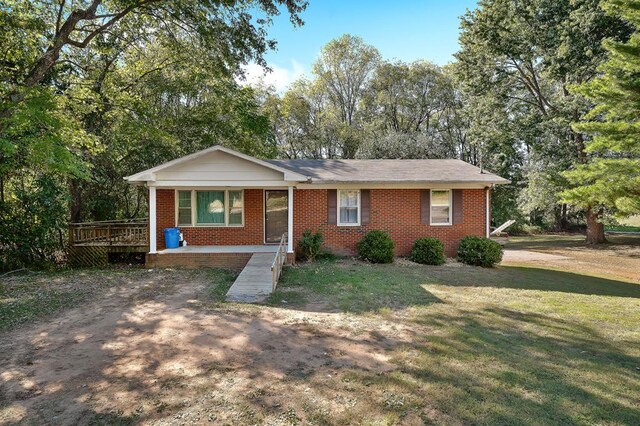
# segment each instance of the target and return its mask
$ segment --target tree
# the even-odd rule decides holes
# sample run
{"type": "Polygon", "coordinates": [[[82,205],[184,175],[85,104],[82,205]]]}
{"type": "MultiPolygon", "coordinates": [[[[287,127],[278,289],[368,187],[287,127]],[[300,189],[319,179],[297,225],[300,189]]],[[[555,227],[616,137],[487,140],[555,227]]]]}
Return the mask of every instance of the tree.
{"type": "Polygon", "coordinates": [[[459,92],[457,91],[449,68],[442,68],[425,61],[417,61],[411,64],[400,62],[379,64],[364,96],[362,118],[366,132],[357,154],[361,158],[443,158],[468,157],[463,119],[461,115],[462,105],[459,92]]]}
{"type": "MultiPolygon", "coordinates": [[[[625,40],[630,30],[622,20],[606,15],[598,6],[598,0],[533,0],[522,3],[512,0],[486,0],[480,2],[478,9],[468,13],[462,18],[461,49],[457,56],[456,71],[465,94],[469,99],[467,110],[471,120],[469,132],[471,143],[482,146],[484,164],[496,172],[501,172],[499,163],[506,159],[508,166],[501,174],[513,180],[512,187],[504,189],[515,199],[521,186],[527,184],[527,177],[522,170],[536,170],[527,164],[542,159],[548,164],[556,164],[561,170],[586,161],[584,134],[571,128],[571,122],[576,121],[588,108],[588,103],[580,96],[569,91],[569,85],[583,83],[597,76],[597,67],[606,57],[606,52],[601,46],[601,41],[606,38],[625,40]]],[[[584,213],[589,224],[599,212],[587,208],[584,213]]]]}
{"type": "Polygon", "coordinates": [[[586,115],[584,121],[575,123],[574,130],[593,136],[586,146],[587,160],[564,174],[574,186],[561,194],[566,201],[598,213],[592,216],[588,225],[587,242],[591,244],[604,242],[604,229],[600,220],[602,210],[612,211],[621,216],[628,216],[640,212],[640,105],[638,98],[640,87],[640,0],[607,0],[603,5],[608,12],[620,16],[634,26],[635,31],[627,42],[620,42],[610,39],[603,42],[604,47],[609,53],[608,60],[599,67],[601,75],[587,83],[575,87],[574,91],[595,103],[595,107],[586,115]]]}
{"type": "MultiPolygon", "coordinates": [[[[131,0],[116,2],[106,2],[99,0],[68,2],[64,0],[57,2],[40,1],[34,2],[17,0],[0,3],[0,12],[3,21],[11,21],[15,24],[27,22],[38,32],[25,32],[18,24],[3,28],[10,30],[2,38],[16,40],[25,37],[26,41],[18,42],[17,48],[29,46],[29,60],[24,68],[17,69],[11,79],[12,87],[5,91],[0,107],[0,118],[6,118],[14,107],[26,97],[26,89],[39,85],[55,65],[68,60],[67,55],[79,49],[87,49],[98,38],[122,27],[129,30],[163,32],[172,36],[181,33],[191,33],[208,51],[218,66],[230,70],[235,70],[239,64],[253,59],[263,64],[262,54],[276,43],[266,38],[265,31],[251,20],[250,8],[254,7],[268,16],[279,14],[278,5],[285,5],[291,15],[291,20],[296,24],[302,23],[298,15],[307,6],[303,0],[257,0],[253,2],[227,1],[223,3],[188,0],[173,1],[163,0],[131,0]]],[[[4,52],[3,61],[23,56],[12,46],[4,52]]],[[[261,18],[257,23],[264,25],[267,21],[261,18]]]]}
{"type": "Polygon", "coordinates": [[[352,36],[347,34],[331,41],[321,50],[319,58],[313,67],[313,72],[326,89],[332,105],[336,110],[341,123],[340,134],[342,158],[351,158],[355,156],[359,142],[356,118],[358,107],[368,83],[380,60],[380,54],[374,47],[366,44],[360,37],[352,36]]]}
{"type": "Polygon", "coordinates": [[[130,0],[107,2],[101,0],[57,1],[17,1],[0,1],[0,130],[0,269],[53,261],[64,247],[63,228],[70,218],[60,212],[71,210],[71,220],[122,218],[144,214],[146,203],[143,192],[124,184],[121,177],[213,143],[229,145],[253,155],[271,156],[274,148],[267,117],[261,114],[252,89],[239,87],[233,77],[241,73],[240,65],[250,60],[264,64],[263,53],[276,44],[267,38],[265,27],[282,6],[287,9],[294,24],[301,24],[299,14],[307,4],[302,0],[199,1],[193,0],[130,0]]]}

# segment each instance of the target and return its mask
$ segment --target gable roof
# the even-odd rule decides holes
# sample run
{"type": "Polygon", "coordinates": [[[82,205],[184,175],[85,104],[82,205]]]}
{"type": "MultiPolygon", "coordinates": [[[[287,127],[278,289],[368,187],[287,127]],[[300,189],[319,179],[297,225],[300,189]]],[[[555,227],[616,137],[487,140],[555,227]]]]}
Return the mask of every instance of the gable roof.
{"type": "Polygon", "coordinates": [[[124,178],[131,183],[156,182],[156,173],[193,160],[213,152],[220,151],[266,168],[283,173],[283,180],[291,182],[305,182],[315,184],[353,183],[450,183],[471,184],[506,184],[511,181],[489,172],[482,172],[479,168],[461,160],[451,159],[379,159],[375,160],[301,159],[286,159],[263,160],[217,145],[165,163],[124,178]]]}
{"type": "Polygon", "coordinates": [[[270,163],[310,177],[313,183],[325,184],[338,183],[443,183],[506,184],[510,181],[487,171],[482,172],[479,168],[461,160],[453,159],[390,159],[368,160],[323,160],[293,159],[291,160],[266,160],[270,163]]]}
{"type": "Polygon", "coordinates": [[[138,182],[155,181],[155,173],[169,168],[198,158],[204,155],[218,151],[223,152],[276,171],[282,172],[284,176],[283,180],[288,181],[297,181],[301,182],[309,180],[307,176],[298,173],[290,169],[282,167],[276,164],[262,160],[224,147],[219,145],[214,146],[179,158],[124,178],[127,181],[133,183],[138,182]]]}

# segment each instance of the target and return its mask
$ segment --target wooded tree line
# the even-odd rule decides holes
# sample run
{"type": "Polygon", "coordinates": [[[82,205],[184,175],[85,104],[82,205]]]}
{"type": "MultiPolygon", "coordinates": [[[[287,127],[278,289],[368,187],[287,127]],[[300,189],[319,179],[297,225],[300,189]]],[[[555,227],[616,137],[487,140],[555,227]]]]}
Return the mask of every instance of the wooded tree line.
{"type": "Polygon", "coordinates": [[[587,220],[592,243],[603,239],[602,223],[617,214],[631,214],[640,210],[638,147],[638,33],[638,0],[608,0],[601,9],[597,0],[485,0],[461,18],[461,48],[454,63],[441,68],[425,60],[409,63],[385,61],[377,50],[358,37],[346,35],[325,45],[309,77],[295,82],[285,93],[238,84],[243,64],[253,61],[264,65],[263,54],[275,44],[264,31],[272,16],[286,12],[297,26],[306,3],[301,0],[208,1],[184,0],[0,1],[0,269],[51,262],[64,245],[68,222],[146,216],[146,192],[125,184],[121,177],[217,143],[260,157],[311,158],[460,158],[511,179],[513,184],[495,191],[493,215],[497,223],[514,217],[524,224],[560,230],[587,220]]]}

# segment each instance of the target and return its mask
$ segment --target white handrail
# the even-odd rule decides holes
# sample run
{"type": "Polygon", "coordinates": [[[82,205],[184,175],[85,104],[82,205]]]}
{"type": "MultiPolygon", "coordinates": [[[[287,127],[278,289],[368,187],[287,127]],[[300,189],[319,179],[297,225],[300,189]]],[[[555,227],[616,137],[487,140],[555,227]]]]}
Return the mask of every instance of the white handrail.
{"type": "Polygon", "coordinates": [[[491,236],[498,235],[503,231],[516,222],[515,220],[508,220],[508,221],[504,223],[500,226],[494,230],[490,233],[491,236]]]}
{"type": "Polygon", "coordinates": [[[272,291],[274,291],[277,285],[286,257],[286,251],[287,233],[284,233],[281,238],[274,260],[271,267],[272,275],[272,291]]]}

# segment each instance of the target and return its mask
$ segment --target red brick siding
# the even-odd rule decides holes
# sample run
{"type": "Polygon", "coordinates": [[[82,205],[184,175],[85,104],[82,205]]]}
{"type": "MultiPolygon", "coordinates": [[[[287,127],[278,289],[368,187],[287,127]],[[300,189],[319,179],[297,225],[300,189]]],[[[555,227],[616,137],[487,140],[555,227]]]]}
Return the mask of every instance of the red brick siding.
{"type": "MultiPolygon", "coordinates": [[[[189,245],[260,245],[264,243],[263,215],[263,190],[259,189],[244,189],[245,218],[243,227],[181,227],[185,239],[189,245]]],[[[175,210],[175,191],[171,189],[158,189],[156,193],[157,201],[157,245],[158,251],[165,248],[164,236],[163,232],[166,227],[176,227],[175,210]]]]}
{"type": "Polygon", "coordinates": [[[150,267],[162,268],[169,267],[179,267],[195,269],[204,268],[221,268],[239,270],[243,269],[251,257],[251,253],[177,253],[151,254],[147,253],[145,261],[145,266],[150,267]]]}
{"type": "Polygon", "coordinates": [[[422,224],[420,214],[420,189],[371,189],[371,215],[369,225],[356,227],[345,227],[327,224],[327,190],[315,189],[295,190],[294,197],[294,235],[296,244],[304,230],[321,231],[327,248],[335,253],[354,254],[356,250],[356,244],[368,230],[379,229],[388,232],[394,241],[396,255],[407,255],[416,239],[420,237],[438,237],[444,244],[447,255],[454,256],[459,242],[462,237],[469,235],[485,236],[485,195],[483,189],[463,189],[463,216],[461,224],[446,226],[433,226],[422,224]]]}
{"type": "MultiPolygon", "coordinates": [[[[485,195],[483,189],[463,189],[463,218],[461,224],[446,226],[433,226],[422,224],[420,214],[420,189],[371,189],[371,215],[369,225],[357,227],[342,227],[327,224],[327,189],[300,189],[294,191],[294,248],[305,229],[322,231],[326,247],[334,252],[344,254],[355,254],[356,244],[368,230],[380,229],[388,232],[395,243],[396,255],[408,255],[415,239],[425,236],[436,237],[443,241],[446,253],[451,256],[455,255],[460,238],[468,235],[485,236],[485,195]]],[[[246,189],[245,193],[245,227],[182,227],[184,235],[190,245],[259,245],[264,244],[263,189],[246,189]]],[[[159,250],[165,248],[163,228],[175,226],[175,191],[171,189],[157,189],[157,241],[159,250]]]]}

